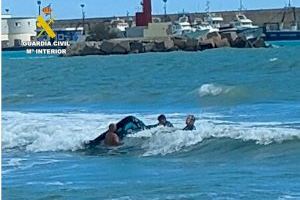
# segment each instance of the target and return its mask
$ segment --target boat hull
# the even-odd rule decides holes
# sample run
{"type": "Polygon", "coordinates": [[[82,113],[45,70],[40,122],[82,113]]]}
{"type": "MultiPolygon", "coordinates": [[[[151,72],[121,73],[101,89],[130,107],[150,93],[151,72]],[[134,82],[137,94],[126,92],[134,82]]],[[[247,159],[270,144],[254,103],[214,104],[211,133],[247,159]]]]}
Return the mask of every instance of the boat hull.
{"type": "Polygon", "coordinates": [[[185,36],[189,38],[198,39],[205,37],[209,32],[210,31],[209,29],[203,30],[197,29],[197,30],[182,34],[185,36]]]}
{"type": "Polygon", "coordinates": [[[272,41],[289,40],[300,40],[300,30],[298,31],[266,31],[265,33],[265,37],[266,41],[272,41]]]}
{"type": "Polygon", "coordinates": [[[247,40],[257,39],[258,38],[263,36],[263,30],[260,28],[246,28],[242,29],[238,29],[237,32],[239,34],[241,34],[245,36],[247,40]]]}

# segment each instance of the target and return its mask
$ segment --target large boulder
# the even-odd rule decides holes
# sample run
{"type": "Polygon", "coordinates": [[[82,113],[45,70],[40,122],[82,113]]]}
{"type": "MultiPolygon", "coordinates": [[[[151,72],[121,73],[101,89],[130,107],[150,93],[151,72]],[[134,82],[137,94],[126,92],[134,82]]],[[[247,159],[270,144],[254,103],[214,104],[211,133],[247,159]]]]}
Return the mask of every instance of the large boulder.
{"type": "Polygon", "coordinates": [[[259,38],[252,43],[253,45],[253,47],[258,48],[266,48],[267,46],[264,39],[263,38],[259,38]]]}
{"type": "Polygon", "coordinates": [[[111,51],[112,54],[126,54],[130,52],[130,42],[128,41],[117,41],[111,51]]]}
{"type": "Polygon", "coordinates": [[[224,39],[214,41],[216,49],[217,48],[230,47],[230,44],[227,38],[222,38],[224,39]]]}
{"type": "Polygon", "coordinates": [[[172,38],[172,39],[174,43],[174,46],[178,47],[179,49],[184,50],[186,46],[187,40],[186,38],[180,37],[176,37],[172,38]]]}
{"type": "Polygon", "coordinates": [[[102,55],[105,53],[101,50],[101,46],[102,42],[88,41],[86,42],[80,42],[74,43],[69,47],[66,50],[66,55],[64,56],[77,56],[94,55],[102,55]]]}
{"type": "Polygon", "coordinates": [[[199,50],[203,50],[215,48],[215,44],[213,39],[207,39],[203,40],[199,42],[199,48],[198,48],[199,50]]]}
{"type": "Polygon", "coordinates": [[[222,39],[226,38],[231,45],[232,45],[235,40],[236,40],[238,36],[236,32],[224,32],[226,33],[221,33],[221,37],[222,39]]]}
{"type": "Polygon", "coordinates": [[[246,38],[245,36],[239,36],[233,41],[232,46],[236,48],[245,48],[249,47],[249,43],[246,38]]]}
{"type": "Polygon", "coordinates": [[[184,50],[189,51],[196,51],[198,50],[199,42],[197,39],[192,38],[188,38],[185,46],[184,50]]]}
{"type": "Polygon", "coordinates": [[[155,41],[154,44],[154,48],[152,50],[155,52],[161,52],[165,51],[165,49],[164,42],[162,41],[155,41]]]}
{"type": "Polygon", "coordinates": [[[228,45],[228,40],[222,40],[222,39],[221,35],[217,32],[210,32],[212,33],[208,33],[207,36],[207,40],[212,40],[214,44],[214,47],[218,48],[223,47],[225,46],[230,46],[230,44],[228,45]]]}
{"type": "Polygon", "coordinates": [[[130,51],[136,53],[141,53],[145,52],[145,48],[143,43],[139,41],[134,41],[130,43],[130,51]]]}
{"type": "Polygon", "coordinates": [[[165,40],[159,40],[154,42],[154,47],[152,51],[157,52],[161,52],[170,51],[174,49],[174,44],[173,40],[167,39],[165,40]]]}
{"type": "Polygon", "coordinates": [[[222,40],[220,39],[222,39],[221,36],[218,32],[211,32],[206,35],[206,39],[222,40]]]}
{"type": "Polygon", "coordinates": [[[155,46],[154,42],[147,42],[143,43],[143,44],[145,52],[150,52],[154,51],[155,47],[155,46]]]}
{"type": "Polygon", "coordinates": [[[109,40],[104,40],[102,44],[101,45],[101,50],[106,54],[110,54],[112,53],[112,49],[115,47],[116,43],[109,40]]]}
{"type": "Polygon", "coordinates": [[[79,56],[80,54],[81,48],[82,50],[85,44],[85,42],[76,42],[78,43],[74,43],[70,45],[70,46],[66,48],[66,54],[63,56],[79,56]]]}
{"type": "Polygon", "coordinates": [[[81,54],[82,55],[96,55],[103,54],[103,52],[101,50],[101,42],[95,42],[91,41],[93,42],[85,42],[84,48],[82,49],[81,54]]]}
{"type": "Polygon", "coordinates": [[[165,48],[167,51],[171,51],[175,49],[174,41],[170,39],[166,39],[168,40],[164,40],[164,44],[165,48]]]}
{"type": "Polygon", "coordinates": [[[101,50],[106,54],[126,54],[130,52],[130,42],[126,40],[105,40],[101,45],[101,50]]]}

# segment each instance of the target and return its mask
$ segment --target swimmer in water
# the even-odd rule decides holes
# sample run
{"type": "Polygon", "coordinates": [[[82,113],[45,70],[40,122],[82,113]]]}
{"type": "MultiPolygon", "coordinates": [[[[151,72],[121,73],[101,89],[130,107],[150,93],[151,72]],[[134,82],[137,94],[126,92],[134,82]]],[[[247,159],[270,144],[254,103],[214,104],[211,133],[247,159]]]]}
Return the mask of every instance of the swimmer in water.
{"type": "Polygon", "coordinates": [[[113,123],[109,125],[109,129],[106,135],[105,134],[105,138],[104,141],[105,145],[110,146],[117,146],[121,145],[119,137],[116,133],[117,128],[116,124],[113,124],[113,123]]]}
{"type": "Polygon", "coordinates": [[[154,128],[159,126],[168,127],[173,127],[173,124],[171,122],[167,121],[166,117],[165,115],[161,115],[156,119],[158,119],[158,123],[154,125],[150,125],[146,127],[149,129],[154,128]]]}
{"type": "Polygon", "coordinates": [[[186,127],[182,130],[193,131],[191,130],[196,130],[196,126],[195,128],[194,124],[196,120],[196,119],[194,115],[188,115],[186,119],[186,127]]]}

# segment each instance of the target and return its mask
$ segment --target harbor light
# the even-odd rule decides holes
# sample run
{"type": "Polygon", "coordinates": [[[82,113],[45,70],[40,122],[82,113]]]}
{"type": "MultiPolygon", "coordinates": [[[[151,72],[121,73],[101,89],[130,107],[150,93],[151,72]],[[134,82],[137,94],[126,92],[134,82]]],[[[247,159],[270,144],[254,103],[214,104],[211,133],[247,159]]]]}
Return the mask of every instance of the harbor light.
{"type": "Polygon", "coordinates": [[[163,0],[164,4],[164,13],[166,19],[167,13],[167,0],[163,0]]]}
{"type": "Polygon", "coordinates": [[[41,1],[39,0],[37,1],[38,7],[38,13],[40,17],[41,14],[41,1]]]}
{"type": "Polygon", "coordinates": [[[84,10],[85,4],[81,4],[80,6],[82,10],[82,21],[83,31],[83,35],[85,35],[85,11],[84,10]]]}

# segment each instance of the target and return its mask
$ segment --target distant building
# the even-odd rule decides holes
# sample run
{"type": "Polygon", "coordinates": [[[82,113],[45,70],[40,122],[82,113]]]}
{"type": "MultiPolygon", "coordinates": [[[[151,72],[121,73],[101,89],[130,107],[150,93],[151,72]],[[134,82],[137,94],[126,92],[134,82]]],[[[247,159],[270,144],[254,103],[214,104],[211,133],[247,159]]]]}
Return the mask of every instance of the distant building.
{"type": "Polygon", "coordinates": [[[26,42],[34,40],[36,36],[36,18],[34,17],[13,17],[9,14],[5,14],[1,16],[2,19],[1,24],[1,28],[2,32],[1,39],[2,47],[16,47],[21,46],[22,42],[24,41],[26,42]]]}

